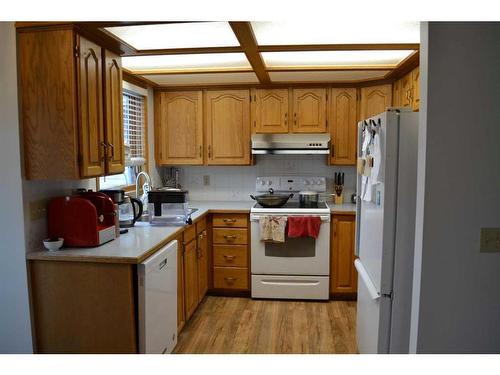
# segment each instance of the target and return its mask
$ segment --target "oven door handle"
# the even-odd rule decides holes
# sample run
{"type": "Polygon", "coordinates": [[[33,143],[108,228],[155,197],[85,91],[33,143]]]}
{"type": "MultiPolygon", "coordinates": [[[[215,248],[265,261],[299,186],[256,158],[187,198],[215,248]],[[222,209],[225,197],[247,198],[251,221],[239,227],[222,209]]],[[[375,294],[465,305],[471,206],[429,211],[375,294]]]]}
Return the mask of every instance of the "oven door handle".
{"type": "MultiPolygon", "coordinates": [[[[250,217],[250,221],[254,222],[258,222],[260,219],[261,218],[267,216],[284,216],[288,217],[293,216],[303,216],[301,215],[259,215],[251,214],[250,217]]],[[[330,222],[330,215],[311,215],[314,216],[318,216],[321,218],[322,222],[330,222]]]]}

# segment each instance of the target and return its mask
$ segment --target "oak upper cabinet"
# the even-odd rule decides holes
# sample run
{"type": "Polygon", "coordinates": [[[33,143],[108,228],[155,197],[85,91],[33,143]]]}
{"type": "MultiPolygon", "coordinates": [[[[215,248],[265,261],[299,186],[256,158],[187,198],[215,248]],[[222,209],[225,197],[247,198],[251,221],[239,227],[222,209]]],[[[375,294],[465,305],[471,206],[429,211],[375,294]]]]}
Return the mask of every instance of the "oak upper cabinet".
{"type": "Polygon", "coordinates": [[[360,120],[363,120],[383,112],[392,105],[392,87],[389,83],[385,85],[382,85],[366,87],[361,88],[360,120]]]}
{"type": "Polygon", "coordinates": [[[330,96],[330,121],[331,143],[330,163],[336,165],[356,165],[357,126],[357,88],[332,88],[330,96]]]}
{"type": "Polygon", "coordinates": [[[121,119],[121,63],[120,56],[108,52],[101,46],[81,36],[70,27],[59,29],[18,29],[18,61],[21,121],[25,168],[25,178],[30,179],[79,179],[123,172],[123,131],[118,129],[121,119]]]}
{"type": "Polygon", "coordinates": [[[330,293],[335,295],[348,294],[353,294],[357,293],[357,272],[354,266],[355,255],[354,252],[355,230],[355,214],[332,214],[331,246],[330,293]]]}
{"type": "Polygon", "coordinates": [[[207,91],[206,96],[206,122],[207,144],[207,165],[249,165],[251,160],[250,149],[250,94],[249,90],[223,90],[219,91],[207,91]]]}
{"type": "Polygon", "coordinates": [[[395,107],[400,107],[401,105],[401,99],[402,95],[401,90],[401,82],[402,81],[398,80],[393,83],[392,92],[392,96],[393,100],[392,101],[392,105],[395,107]]]}
{"type": "Polygon", "coordinates": [[[159,134],[158,138],[159,156],[158,164],[163,165],[203,165],[203,126],[202,95],[202,91],[187,91],[183,92],[162,92],[160,95],[160,102],[154,104],[160,106],[159,111],[160,120],[158,128],[159,134]]]}
{"type": "Polygon", "coordinates": [[[400,79],[401,92],[400,101],[400,106],[407,107],[407,106],[411,106],[412,84],[412,74],[411,72],[406,75],[400,79]]]}
{"type": "Polygon", "coordinates": [[[123,173],[125,166],[124,143],[123,110],[122,87],[122,69],[120,56],[104,49],[104,82],[105,88],[104,92],[105,100],[105,136],[107,140],[107,154],[106,174],[110,174],[123,173]]]}
{"type": "Polygon", "coordinates": [[[416,67],[412,72],[412,109],[415,111],[419,111],[420,95],[419,74],[419,67],[416,67]]]}
{"type": "Polygon", "coordinates": [[[327,93],[326,88],[319,88],[315,89],[292,89],[293,103],[293,113],[292,132],[297,133],[323,133],[327,131],[326,109],[327,93]]]}
{"type": "Polygon", "coordinates": [[[288,119],[289,103],[288,99],[289,93],[287,89],[256,89],[254,96],[254,129],[255,133],[289,133],[288,119]]]}

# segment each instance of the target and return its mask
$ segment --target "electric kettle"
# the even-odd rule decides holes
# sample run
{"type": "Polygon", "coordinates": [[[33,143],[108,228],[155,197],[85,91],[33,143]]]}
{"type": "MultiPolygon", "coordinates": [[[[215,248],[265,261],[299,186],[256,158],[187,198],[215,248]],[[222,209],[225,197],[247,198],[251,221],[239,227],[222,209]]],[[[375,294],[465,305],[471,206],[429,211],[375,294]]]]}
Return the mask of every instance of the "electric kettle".
{"type": "Polygon", "coordinates": [[[123,228],[133,227],[136,221],[142,216],[143,210],[143,206],[142,202],[138,199],[129,196],[125,196],[122,203],[120,203],[118,208],[119,210],[119,226],[123,228]]]}

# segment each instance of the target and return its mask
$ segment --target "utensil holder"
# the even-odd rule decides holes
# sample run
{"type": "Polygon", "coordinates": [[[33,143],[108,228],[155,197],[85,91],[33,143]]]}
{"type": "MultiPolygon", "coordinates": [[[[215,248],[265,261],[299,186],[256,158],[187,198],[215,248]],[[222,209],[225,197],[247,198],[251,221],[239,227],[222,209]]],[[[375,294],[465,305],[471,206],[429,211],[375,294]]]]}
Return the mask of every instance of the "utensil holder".
{"type": "Polygon", "coordinates": [[[339,195],[336,195],[335,193],[334,202],[336,204],[343,204],[343,194],[339,195]]]}

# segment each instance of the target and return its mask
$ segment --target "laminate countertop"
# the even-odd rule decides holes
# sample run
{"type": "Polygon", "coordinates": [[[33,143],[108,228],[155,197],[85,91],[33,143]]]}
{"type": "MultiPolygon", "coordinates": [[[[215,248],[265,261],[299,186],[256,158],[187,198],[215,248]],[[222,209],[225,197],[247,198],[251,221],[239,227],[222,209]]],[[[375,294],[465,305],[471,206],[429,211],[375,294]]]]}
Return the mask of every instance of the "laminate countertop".
{"type": "MultiPolygon", "coordinates": [[[[135,227],[129,228],[129,232],[121,235],[116,239],[100,246],[89,248],[65,248],[57,251],[49,252],[42,247],[26,254],[28,260],[72,261],[76,262],[121,263],[136,264],[140,263],[177,237],[188,226],[152,226],[145,222],[136,222],[135,227]]],[[[193,223],[201,219],[209,213],[249,213],[255,201],[231,201],[227,202],[207,201],[190,201],[190,207],[199,209],[191,215],[193,223]]],[[[329,203],[332,213],[355,213],[355,204],[336,205],[329,203]]]]}

